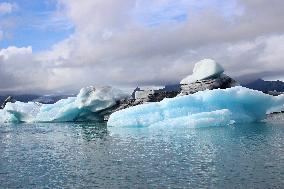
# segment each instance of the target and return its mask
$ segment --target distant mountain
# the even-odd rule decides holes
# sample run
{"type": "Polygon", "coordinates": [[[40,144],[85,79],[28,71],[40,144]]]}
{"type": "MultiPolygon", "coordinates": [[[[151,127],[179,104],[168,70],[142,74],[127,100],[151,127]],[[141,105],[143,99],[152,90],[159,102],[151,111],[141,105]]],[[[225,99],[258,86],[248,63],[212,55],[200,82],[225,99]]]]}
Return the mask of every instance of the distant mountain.
{"type": "MultiPolygon", "coordinates": [[[[44,104],[52,104],[62,99],[64,99],[75,95],[46,95],[42,96],[38,95],[12,95],[13,99],[14,100],[24,102],[30,102],[30,101],[43,103],[44,104]]],[[[0,97],[0,105],[6,98],[10,95],[3,95],[1,96],[0,97]]]]}
{"type": "MultiPolygon", "coordinates": [[[[10,95],[12,96],[14,100],[24,102],[32,101],[33,100],[40,97],[39,95],[30,95],[26,94],[28,95],[10,95]]],[[[2,95],[1,94],[0,99],[1,104],[9,95],[2,95]]]]}
{"type": "Polygon", "coordinates": [[[271,91],[284,92],[284,82],[278,80],[276,81],[266,81],[262,79],[258,79],[250,83],[242,85],[248,88],[265,92],[271,91]]]}
{"type": "Polygon", "coordinates": [[[75,95],[47,95],[45,96],[41,96],[37,98],[32,100],[33,102],[37,102],[45,104],[53,104],[62,99],[65,99],[69,97],[73,96],[75,95]]]}
{"type": "Polygon", "coordinates": [[[164,91],[170,92],[175,91],[180,91],[181,89],[181,88],[180,84],[174,84],[170,85],[166,85],[164,88],[164,91]]]}

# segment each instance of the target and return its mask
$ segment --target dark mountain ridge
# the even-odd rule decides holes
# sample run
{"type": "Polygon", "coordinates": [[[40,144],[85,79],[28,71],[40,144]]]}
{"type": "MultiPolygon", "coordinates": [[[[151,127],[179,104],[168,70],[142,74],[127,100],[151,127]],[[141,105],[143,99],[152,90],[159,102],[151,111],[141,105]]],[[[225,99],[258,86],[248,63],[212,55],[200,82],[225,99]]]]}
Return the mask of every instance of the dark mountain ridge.
{"type": "Polygon", "coordinates": [[[284,82],[278,80],[276,81],[266,81],[262,79],[258,79],[254,81],[246,84],[241,85],[243,86],[254,90],[258,90],[266,93],[267,92],[271,91],[284,92],[284,82]]]}
{"type": "MultiPolygon", "coordinates": [[[[38,102],[45,104],[52,104],[62,99],[64,99],[75,95],[42,95],[44,96],[38,95],[28,94],[24,94],[22,95],[12,95],[12,97],[14,101],[29,102],[31,101],[38,102]]],[[[9,95],[0,95],[0,104],[6,100],[9,95]]]]}

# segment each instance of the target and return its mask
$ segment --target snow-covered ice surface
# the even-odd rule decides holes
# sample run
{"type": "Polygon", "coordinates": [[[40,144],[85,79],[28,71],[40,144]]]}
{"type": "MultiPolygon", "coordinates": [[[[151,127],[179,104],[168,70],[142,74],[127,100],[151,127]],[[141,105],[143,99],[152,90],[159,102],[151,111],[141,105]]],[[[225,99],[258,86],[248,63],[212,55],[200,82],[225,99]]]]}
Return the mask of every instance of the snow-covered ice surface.
{"type": "Polygon", "coordinates": [[[70,97],[66,99],[62,99],[54,104],[42,104],[34,102],[22,103],[24,102],[8,103],[3,110],[0,110],[0,122],[57,122],[78,121],[97,120],[97,112],[115,105],[116,101],[122,99],[127,98],[129,95],[120,90],[109,87],[96,88],[92,87],[87,87],[82,89],[81,89],[77,97],[70,97]]]}
{"type": "Polygon", "coordinates": [[[208,79],[208,78],[222,74],[224,71],[223,67],[211,59],[203,59],[195,64],[193,71],[193,74],[188,76],[182,80],[181,80],[180,84],[189,84],[197,81],[198,80],[208,79]]]}
{"type": "Polygon", "coordinates": [[[205,127],[227,125],[234,123],[241,123],[261,121],[265,119],[267,113],[284,110],[284,95],[278,96],[273,96],[267,95],[261,92],[238,86],[232,88],[201,91],[191,95],[177,97],[169,99],[164,99],[163,101],[135,106],[114,113],[109,117],[108,126],[121,127],[170,127],[168,126],[177,127],[184,126],[193,128],[198,127],[205,127]]]}

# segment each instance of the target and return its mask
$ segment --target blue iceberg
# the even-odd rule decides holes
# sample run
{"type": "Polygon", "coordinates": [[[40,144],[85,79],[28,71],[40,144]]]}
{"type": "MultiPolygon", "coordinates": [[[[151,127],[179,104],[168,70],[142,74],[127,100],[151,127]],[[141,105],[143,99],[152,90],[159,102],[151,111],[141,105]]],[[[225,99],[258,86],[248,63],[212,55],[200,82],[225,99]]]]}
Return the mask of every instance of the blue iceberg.
{"type": "Polygon", "coordinates": [[[225,89],[220,89],[201,91],[191,95],[177,97],[169,99],[164,99],[163,101],[139,105],[112,113],[108,121],[108,126],[123,127],[147,127],[170,126],[202,127],[219,126],[228,125],[234,123],[239,123],[254,122],[264,120],[267,114],[278,111],[284,110],[284,95],[278,96],[273,96],[267,95],[261,92],[238,86],[236,87],[225,89]]]}
{"type": "Polygon", "coordinates": [[[34,102],[22,103],[24,102],[7,103],[4,109],[0,111],[0,122],[4,123],[5,122],[66,122],[96,120],[98,119],[98,112],[114,106],[118,100],[123,99],[128,97],[129,95],[124,92],[120,90],[109,87],[96,88],[92,87],[87,87],[80,90],[79,94],[75,97],[70,97],[66,99],[62,99],[54,104],[43,104],[34,102]]]}
{"type": "MultiPolygon", "coordinates": [[[[219,126],[228,125],[234,123],[240,123],[260,121],[266,118],[266,115],[270,113],[284,110],[284,95],[276,96],[267,95],[261,92],[252,90],[240,86],[231,88],[201,91],[191,95],[181,96],[164,100],[160,102],[154,102],[135,106],[112,113],[108,121],[108,126],[123,127],[167,127],[171,126],[200,127],[219,126]]],[[[0,123],[9,122],[62,122],[85,121],[92,121],[101,120],[100,112],[104,111],[113,110],[118,100],[127,99],[129,95],[120,90],[109,87],[104,87],[95,89],[94,87],[87,87],[82,89],[76,97],[71,97],[61,100],[54,104],[43,104],[34,102],[22,103],[24,102],[7,103],[4,109],[0,111],[0,123]]]]}

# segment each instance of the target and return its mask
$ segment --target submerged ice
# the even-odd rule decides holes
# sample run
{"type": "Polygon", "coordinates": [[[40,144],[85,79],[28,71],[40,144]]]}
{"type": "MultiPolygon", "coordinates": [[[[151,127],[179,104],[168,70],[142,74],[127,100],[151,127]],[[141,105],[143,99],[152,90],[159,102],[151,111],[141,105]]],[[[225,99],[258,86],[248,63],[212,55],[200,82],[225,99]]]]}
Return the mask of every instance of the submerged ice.
{"type": "Polygon", "coordinates": [[[201,91],[191,95],[181,96],[169,99],[164,99],[163,101],[135,106],[114,113],[109,117],[108,126],[127,127],[146,127],[169,126],[203,127],[227,125],[237,122],[237,123],[252,122],[263,120],[268,113],[284,110],[284,95],[278,96],[270,96],[258,91],[251,90],[240,86],[226,89],[220,89],[201,91]]]}
{"type": "Polygon", "coordinates": [[[24,102],[7,103],[4,109],[0,111],[0,122],[58,122],[79,121],[94,120],[98,119],[98,112],[114,106],[118,100],[123,99],[128,97],[128,94],[116,89],[109,87],[96,88],[92,87],[87,87],[80,90],[79,94],[75,97],[70,97],[66,99],[62,99],[54,104],[42,104],[34,102],[22,103],[24,102]]]}

